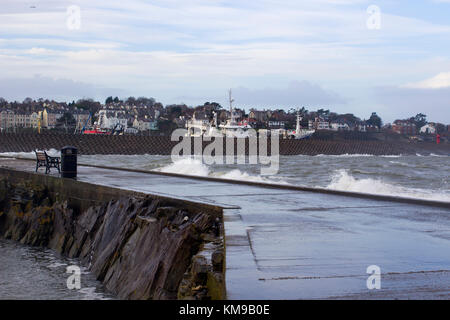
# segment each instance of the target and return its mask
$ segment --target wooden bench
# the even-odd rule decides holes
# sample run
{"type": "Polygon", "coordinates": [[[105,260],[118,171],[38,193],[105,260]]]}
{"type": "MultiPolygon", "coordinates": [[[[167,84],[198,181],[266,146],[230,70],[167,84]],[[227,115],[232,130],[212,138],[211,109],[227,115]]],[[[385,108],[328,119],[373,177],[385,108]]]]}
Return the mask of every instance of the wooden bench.
{"type": "Polygon", "coordinates": [[[46,169],[45,173],[47,174],[50,172],[50,168],[57,168],[59,173],[60,173],[60,158],[58,157],[52,157],[47,154],[46,151],[41,151],[35,150],[36,158],[36,171],[37,173],[39,167],[45,167],[46,169]]]}

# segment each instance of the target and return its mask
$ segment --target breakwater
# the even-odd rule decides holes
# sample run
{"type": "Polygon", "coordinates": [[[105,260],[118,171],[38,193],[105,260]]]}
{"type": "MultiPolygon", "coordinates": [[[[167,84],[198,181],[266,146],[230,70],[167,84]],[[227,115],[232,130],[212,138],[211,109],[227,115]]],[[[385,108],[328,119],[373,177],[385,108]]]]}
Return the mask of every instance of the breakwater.
{"type": "MultiPolygon", "coordinates": [[[[0,137],[0,152],[30,152],[36,149],[60,149],[64,146],[69,145],[77,147],[80,154],[137,154],[170,155],[173,148],[177,145],[179,141],[171,141],[171,137],[161,136],[134,136],[130,135],[116,136],[89,135],[57,134],[50,133],[40,134],[33,133],[27,134],[2,133],[0,137]]],[[[446,143],[439,145],[429,142],[414,143],[399,141],[355,140],[329,140],[325,139],[291,140],[280,139],[279,144],[280,155],[297,155],[301,154],[308,155],[328,154],[332,155],[347,154],[362,154],[389,155],[425,153],[450,154],[450,144],[446,143]]],[[[237,149],[237,139],[231,139],[235,149],[237,149]]],[[[245,153],[249,152],[248,139],[245,144],[245,153]]],[[[203,141],[203,150],[210,142],[203,141]]],[[[192,138],[192,153],[194,149],[194,138],[192,138]]],[[[270,155],[270,138],[269,140],[268,151],[270,155]]],[[[226,150],[226,141],[224,145],[224,155],[226,150]]]]}
{"type": "Polygon", "coordinates": [[[17,241],[27,245],[48,247],[67,257],[76,258],[91,270],[110,292],[123,299],[225,299],[223,221],[221,208],[217,207],[90,184],[81,182],[8,169],[0,168],[0,237],[17,241]]]}

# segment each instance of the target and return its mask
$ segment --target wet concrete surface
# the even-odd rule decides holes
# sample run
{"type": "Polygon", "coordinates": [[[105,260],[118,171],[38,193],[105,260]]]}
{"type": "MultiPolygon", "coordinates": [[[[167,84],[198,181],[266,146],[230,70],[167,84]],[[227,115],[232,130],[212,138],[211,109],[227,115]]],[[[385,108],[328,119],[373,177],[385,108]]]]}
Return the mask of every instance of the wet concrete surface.
{"type": "MultiPolygon", "coordinates": [[[[269,189],[260,187],[165,176],[85,167],[79,166],[78,180],[126,189],[224,206],[226,241],[226,275],[228,299],[450,299],[450,209],[439,208],[409,204],[299,191],[269,189]],[[370,275],[366,273],[367,267],[375,264],[381,268],[381,290],[368,290],[366,283],[370,275]]],[[[30,161],[12,160],[1,160],[0,164],[22,170],[33,170],[33,165],[30,161]]]]}

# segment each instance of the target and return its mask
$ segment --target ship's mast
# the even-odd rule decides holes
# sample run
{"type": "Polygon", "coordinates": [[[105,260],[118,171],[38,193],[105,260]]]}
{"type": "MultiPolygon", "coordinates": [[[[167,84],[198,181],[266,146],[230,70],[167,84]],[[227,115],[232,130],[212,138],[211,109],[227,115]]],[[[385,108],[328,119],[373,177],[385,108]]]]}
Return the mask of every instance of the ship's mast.
{"type": "Polygon", "coordinates": [[[230,125],[234,125],[236,124],[236,120],[233,113],[233,105],[232,105],[234,101],[234,99],[232,99],[232,91],[230,88],[229,92],[229,96],[230,112],[230,125]]]}
{"type": "Polygon", "coordinates": [[[233,109],[232,104],[234,101],[232,98],[232,91],[233,90],[229,89],[229,96],[230,112],[230,116],[231,114],[233,109]]]}
{"type": "Polygon", "coordinates": [[[301,122],[300,112],[298,108],[297,109],[297,114],[296,129],[296,134],[299,134],[301,130],[300,127],[300,120],[301,122]]]}

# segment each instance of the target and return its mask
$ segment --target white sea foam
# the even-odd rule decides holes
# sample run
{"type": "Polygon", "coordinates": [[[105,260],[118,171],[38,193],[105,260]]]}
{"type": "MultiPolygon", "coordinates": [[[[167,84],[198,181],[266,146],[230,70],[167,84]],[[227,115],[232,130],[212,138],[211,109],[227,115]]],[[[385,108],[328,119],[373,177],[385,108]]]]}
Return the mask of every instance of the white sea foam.
{"type": "Polygon", "coordinates": [[[58,268],[62,266],[67,266],[67,263],[60,263],[56,262],[47,266],[50,268],[58,268]]]}
{"type": "Polygon", "coordinates": [[[389,163],[397,165],[404,167],[414,167],[412,166],[407,163],[399,161],[389,161],[389,163]]]}
{"type": "Polygon", "coordinates": [[[391,184],[378,179],[372,179],[368,178],[364,179],[356,179],[344,169],[341,169],[336,171],[332,178],[331,183],[325,188],[335,190],[357,192],[363,193],[383,195],[405,197],[410,198],[441,201],[450,202],[450,193],[445,191],[438,191],[415,188],[408,188],[391,184]]]}
{"type": "Polygon", "coordinates": [[[448,155],[440,155],[432,153],[430,153],[430,156],[435,157],[448,157],[448,155]]]}
{"type": "Polygon", "coordinates": [[[346,153],[348,154],[331,155],[319,154],[314,157],[340,157],[344,158],[353,157],[374,157],[377,155],[369,154],[350,154],[346,153]]]}
{"type": "Polygon", "coordinates": [[[345,153],[347,154],[332,155],[320,154],[314,156],[317,157],[329,157],[346,158],[350,158],[357,157],[355,158],[364,157],[374,157],[393,158],[398,158],[402,156],[403,155],[383,155],[365,154],[351,154],[345,153]]]}
{"type": "MultiPolygon", "coordinates": [[[[36,157],[36,155],[34,151],[30,152],[10,152],[0,153],[0,155],[10,157],[20,158],[29,159],[35,159],[36,157]]],[[[48,149],[50,150],[46,150],[47,154],[50,156],[60,156],[60,151],[55,149],[48,149]]]]}
{"type": "Polygon", "coordinates": [[[95,287],[84,287],[86,288],[81,288],[78,292],[83,295],[82,300],[111,300],[110,298],[106,297],[101,293],[97,292],[95,287]]]}
{"type": "Polygon", "coordinates": [[[271,177],[265,177],[258,175],[253,175],[241,170],[237,169],[232,169],[234,170],[224,172],[220,171],[212,171],[208,165],[204,164],[201,160],[189,157],[176,160],[176,161],[166,166],[154,170],[156,171],[168,173],[172,173],[197,176],[210,177],[233,180],[257,182],[265,183],[269,183],[288,184],[285,181],[271,177]]]}
{"type": "Polygon", "coordinates": [[[379,157],[388,158],[399,158],[403,156],[401,155],[382,155],[379,157]]]}
{"type": "Polygon", "coordinates": [[[210,172],[209,167],[202,162],[201,160],[189,157],[187,157],[176,161],[168,165],[154,170],[167,173],[173,173],[186,175],[201,176],[208,176],[210,172]]]}

